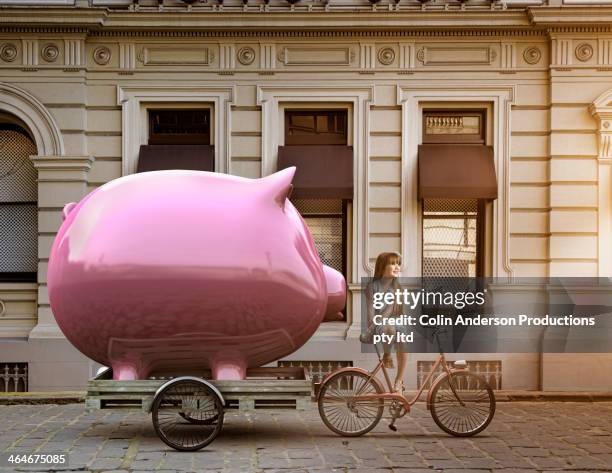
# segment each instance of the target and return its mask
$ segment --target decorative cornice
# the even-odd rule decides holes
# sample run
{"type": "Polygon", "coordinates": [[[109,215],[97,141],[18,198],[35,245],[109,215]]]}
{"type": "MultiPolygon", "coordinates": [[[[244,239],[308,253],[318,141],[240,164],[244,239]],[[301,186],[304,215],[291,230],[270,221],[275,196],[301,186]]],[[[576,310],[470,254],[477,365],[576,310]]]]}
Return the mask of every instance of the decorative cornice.
{"type": "Polygon", "coordinates": [[[434,37],[438,38],[451,37],[538,37],[546,38],[547,30],[528,27],[497,29],[452,29],[442,30],[434,28],[426,29],[399,29],[363,30],[359,29],[341,30],[327,29],[302,31],[293,29],[287,30],[266,31],[262,30],[257,31],[251,30],[202,31],[192,30],[180,31],[159,29],[146,31],[109,30],[101,30],[91,31],[90,38],[119,37],[225,37],[232,38],[255,37],[268,37],[272,38],[283,37],[386,37],[409,39],[414,39],[424,37],[434,37]]]}
{"type": "Polygon", "coordinates": [[[77,34],[84,35],[88,34],[90,30],[86,28],[79,28],[66,26],[66,27],[59,26],[57,27],[29,26],[11,26],[3,25],[0,21],[0,32],[5,33],[15,33],[19,34],[23,33],[30,34],[28,33],[49,34],[77,34]]]}
{"type": "Polygon", "coordinates": [[[562,34],[589,34],[608,33],[612,33],[612,26],[608,26],[602,25],[600,26],[594,25],[590,26],[569,26],[551,27],[546,30],[549,35],[562,34]]]}
{"type": "Polygon", "coordinates": [[[39,156],[30,158],[39,172],[46,171],[58,171],[62,172],[67,171],[89,171],[94,161],[94,156],[51,156],[37,157],[39,156]]]}
{"type": "Polygon", "coordinates": [[[23,26],[29,27],[34,26],[38,26],[46,28],[59,28],[63,30],[66,28],[85,28],[98,26],[102,26],[109,12],[104,9],[82,8],[65,8],[43,7],[30,6],[26,7],[20,7],[0,6],[0,25],[23,26]]]}
{"type": "Polygon", "coordinates": [[[556,29],[567,25],[573,28],[588,25],[589,27],[599,25],[607,27],[612,23],[612,6],[607,5],[595,5],[575,6],[565,5],[561,7],[541,6],[528,8],[527,11],[530,21],[535,24],[546,26],[556,29]]]}
{"type": "Polygon", "coordinates": [[[0,31],[11,33],[72,33],[93,36],[182,37],[265,37],[292,37],[296,36],[317,37],[337,36],[360,37],[418,37],[539,36],[547,34],[590,33],[612,32],[612,6],[538,6],[502,9],[495,6],[472,6],[465,8],[448,4],[444,6],[430,5],[425,9],[404,4],[399,10],[373,9],[368,6],[311,6],[300,8],[278,6],[260,10],[251,7],[246,14],[242,6],[226,6],[220,11],[216,4],[192,8],[153,8],[141,7],[136,11],[123,9],[119,10],[95,7],[71,8],[47,7],[0,7],[0,31]]]}
{"type": "Polygon", "coordinates": [[[593,101],[589,108],[590,113],[598,120],[598,145],[599,149],[598,156],[598,161],[608,164],[612,161],[612,89],[609,89],[593,101]]]}
{"type": "Polygon", "coordinates": [[[182,32],[212,31],[217,32],[239,32],[252,31],[260,33],[285,32],[312,32],[329,31],[374,32],[378,34],[381,29],[406,33],[412,30],[429,30],[437,35],[446,30],[465,30],[464,35],[467,31],[518,28],[533,28],[524,9],[506,9],[477,6],[466,9],[455,8],[441,9],[432,7],[426,10],[410,7],[392,11],[382,9],[375,11],[367,6],[334,6],[292,9],[283,7],[272,7],[267,10],[244,12],[242,7],[225,7],[219,12],[215,5],[192,9],[188,11],[183,8],[174,9],[140,8],[136,11],[96,8],[0,7],[0,28],[5,31],[9,28],[24,31],[42,30],[62,32],[68,29],[78,32],[102,33],[106,31],[127,32],[139,30],[146,35],[155,30],[182,32]]]}
{"type": "Polygon", "coordinates": [[[179,31],[159,29],[146,31],[111,30],[107,31],[96,29],[91,30],[70,28],[5,27],[0,24],[0,33],[19,34],[68,34],[77,33],[86,35],[87,39],[101,39],[111,37],[165,38],[207,38],[211,37],[234,38],[238,39],[256,37],[277,38],[306,37],[310,38],[327,37],[348,38],[352,37],[393,38],[406,40],[422,38],[487,37],[539,37],[543,39],[547,37],[547,31],[543,29],[531,28],[501,29],[478,29],[436,30],[413,29],[391,30],[387,29],[375,31],[351,30],[336,30],[302,31],[290,30],[268,31],[179,31]]]}

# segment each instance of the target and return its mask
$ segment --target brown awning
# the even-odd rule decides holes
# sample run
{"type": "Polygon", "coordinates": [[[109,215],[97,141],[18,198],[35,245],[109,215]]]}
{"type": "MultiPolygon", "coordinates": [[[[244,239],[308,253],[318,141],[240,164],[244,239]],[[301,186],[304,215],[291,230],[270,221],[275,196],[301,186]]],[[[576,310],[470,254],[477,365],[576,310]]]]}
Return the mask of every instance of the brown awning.
{"type": "Polygon", "coordinates": [[[140,150],[137,168],[137,172],[141,172],[158,170],[177,169],[197,170],[214,172],[214,147],[210,145],[141,145],[140,150]]]}
{"type": "Polygon", "coordinates": [[[418,198],[462,198],[497,199],[497,186],[493,150],[490,146],[466,144],[426,144],[419,146],[418,155],[418,176],[419,180],[418,193],[418,198]]]}
{"type": "Polygon", "coordinates": [[[293,183],[292,197],[309,199],[316,198],[330,198],[353,199],[353,146],[331,145],[295,145],[293,146],[280,146],[278,150],[278,170],[293,166],[297,168],[293,183]]]}

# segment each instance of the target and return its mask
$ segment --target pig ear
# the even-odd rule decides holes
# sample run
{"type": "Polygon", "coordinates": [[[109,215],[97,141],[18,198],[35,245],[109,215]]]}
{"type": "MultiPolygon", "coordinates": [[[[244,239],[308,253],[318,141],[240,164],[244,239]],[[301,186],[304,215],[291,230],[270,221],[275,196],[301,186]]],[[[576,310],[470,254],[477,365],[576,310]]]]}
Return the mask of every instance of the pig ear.
{"type": "Polygon", "coordinates": [[[260,179],[260,183],[264,187],[266,194],[270,196],[279,206],[283,207],[285,202],[289,197],[293,188],[292,181],[295,174],[296,168],[292,166],[260,179]]]}

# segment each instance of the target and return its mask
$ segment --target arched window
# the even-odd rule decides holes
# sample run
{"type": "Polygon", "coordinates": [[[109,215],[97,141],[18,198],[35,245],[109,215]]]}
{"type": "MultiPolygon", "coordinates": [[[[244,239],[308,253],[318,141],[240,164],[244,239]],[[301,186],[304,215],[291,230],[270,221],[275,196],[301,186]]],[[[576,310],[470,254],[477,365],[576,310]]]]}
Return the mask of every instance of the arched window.
{"type": "Polygon", "coordinates": [[[37,173],[29,157],[37,154],[36,146],[24,128],[14,124],[0,123],[0,282],[36,282],[38,261],[37,248],[38,244],[37,199],[37,173]]]}

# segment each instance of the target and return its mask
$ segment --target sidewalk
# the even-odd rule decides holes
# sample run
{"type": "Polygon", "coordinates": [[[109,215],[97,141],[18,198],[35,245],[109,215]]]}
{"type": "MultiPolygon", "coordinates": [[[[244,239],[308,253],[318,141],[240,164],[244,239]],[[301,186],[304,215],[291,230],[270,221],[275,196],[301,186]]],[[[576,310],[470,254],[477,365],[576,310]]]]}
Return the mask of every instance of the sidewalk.
{"type": "MultiPolygon", "coordinates": [[[[596,391],[578,391],[574,392],[568,391],[502,391],[495,391],[496,402],[510,402],[514,401],[531,402],[612,402],[612,392],[596,391]]],[[[16,393],[6,393],[0,392],[0,405],[25,404],[60,404],[83,403],[85,400],[85,391],[63,391],[61,392],[38,392],[16,393]]],[[[416,391],[406,391],[407,397],[410,398],[416,394],[416,391]]],[[[421,400],[425,401],[425,394],[422,394],[421,400]]]]}
{"type": "MultiPolygon", "coordinates": [[[[0,449],[3,453],[64,452],[70,454],[70,466],[65,471],[96,472],[113,471],[137,473],[141,471],[227,473],[303,473],[308,472],[383,473],[507,473],[612,472],[612,403],[604,402],[500,402],[494,420],[484,432],[474,438],[457,438],[446,435],[437,428],[423,403],[418,403],[411,413],[397,422],[398,432],[390,432],[384,419],[371,434],[356,438],[339,437],[327,430],[314,407],[304,411],[286,410],[228,411],[222,433],[210,446],[198,452],[177,452],[168,448],[155,435],[151,422],[151,416],[136,410],[116,410],[85,412],[83,404],[10,405],[0,406],[0,449]]],[[[4,471],[50,471],[45,469],[23,467],[4,471]]]]}

